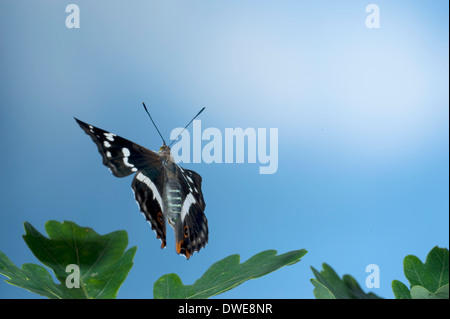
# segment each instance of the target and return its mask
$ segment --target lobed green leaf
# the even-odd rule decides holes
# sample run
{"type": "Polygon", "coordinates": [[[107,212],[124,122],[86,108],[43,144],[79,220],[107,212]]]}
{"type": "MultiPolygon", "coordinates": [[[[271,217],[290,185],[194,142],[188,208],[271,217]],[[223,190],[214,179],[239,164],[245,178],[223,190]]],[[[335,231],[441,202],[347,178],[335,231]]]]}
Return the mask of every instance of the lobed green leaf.
{"type": "Polygon", "coordinates": [[[409,255],[404,258],[404,273],[410,284],[411,291],[403,284],[398,281],[394,280],[392,286],[396,299],[448,299],[449,297],[448,287],[449,283],[449,252],[447,248],[440,248],[436,246],[428,253],[424,264],[417,256],[409,255]]]}
{"type": "Polygon", "coordinates": [[[103,235],[97,234],[93,229],[79,226],[72,222],[65,221],[61,223],[54,221],[48,221],[45,226],[49,238],[45,237],[30,224],[25,221],[24,225],[26,233],[23,237],[28,246],[38,260],[51,269],[60,283],[55,284],[47,270],[41,266],[33,264],[24,264],[20,270],[1,252],[0,256],[0,273],[9,278],[8,283],[18,286],[49,298],[86,298],[90,299],[109,298],[115,298],[120,287],[127,276],[133,264],[133,260],[136,250],[136,246],[125,251],[128,244],[128,239],[126,231],[118,231],[103,235]],[[75,265],[79,270],[79,288],[67,285],[66,281],[71,273],[69,265],[75,265]]]}
{"type": "Polygon", "coordinates": [[[270,250],[264,251],[252,257],[245,262],[240,264],[240,255],[231,255],[215,263],[192,285],[184,285],[178,275],[174,274],[168,274],[163,276],[155,282],[153,290],[154,299],[205,299],[217,295],[233,288],[248,280],[258,278],[276,270],[284,266],[297,263],[308,252],[303,249],[286,253],[278,256],[276,250],[270,250]]]}
{"type": "Polygon", "coordinates": [[[373,293],[365,293],[354,278],[349,275],[344,275],[342,279],[339,276],[334,270],[334,269],[325,263],[322,263],[323,270],[319,272],[313,267],[311,267],[316,279],[310,279],[315,288],[313,292],[315,297],[318,299],[380,299],[380,297],[373,293]]]}

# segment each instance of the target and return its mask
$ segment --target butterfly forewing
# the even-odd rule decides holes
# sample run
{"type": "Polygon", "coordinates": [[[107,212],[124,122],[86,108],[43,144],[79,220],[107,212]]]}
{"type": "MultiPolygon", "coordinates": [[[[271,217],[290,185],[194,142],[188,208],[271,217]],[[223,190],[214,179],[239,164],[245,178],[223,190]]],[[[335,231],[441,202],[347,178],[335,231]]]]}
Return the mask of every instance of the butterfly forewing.
{"type": "Polygon", "coordinates": [[[128,140],[109,132],[83,122],[75,118],[75,119],[80,126],[91,138],[97,146],[98,150],[102,157],[104,165],[109,168],[116,177],[124,177],[136,172],[139,169],[144,169],[148,167],[162,168],[161,159],[156,153],[128,140]]]}

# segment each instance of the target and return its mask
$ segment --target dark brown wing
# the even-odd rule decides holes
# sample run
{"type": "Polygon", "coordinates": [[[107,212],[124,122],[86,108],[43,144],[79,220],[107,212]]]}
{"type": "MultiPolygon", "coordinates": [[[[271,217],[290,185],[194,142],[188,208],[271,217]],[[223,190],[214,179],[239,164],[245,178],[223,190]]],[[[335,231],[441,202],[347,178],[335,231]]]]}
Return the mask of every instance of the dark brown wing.
{"type": "Polygon", "coordinates": [[[180,217],[175,223],[174,227],[176,246],[176,250],[178,254],[185,255],[188,260],[195,251],[198,251],[207,244],[209,237],[208,223],[205,213],[204,215],[205,205],[201,188],[201,177],[196,172],[178,167],[179,169],[179,181],[182,186],[184,200],[182,204],[180,217]]]}
{"type": "Polygon", "coordinates": [[[125,177],[141,169],[144,169],[149,167],[162,168],[161,159],[159,155],[154,152],[128,140],[109,132],[83,122],[75,118],[75,119],[80,126],[91,138],[97,146],[98,150],[102,157],[104,165],[109,168],[116,177],[125,177]]]}
{"type": "Polygon", "coordinates": [[[141,211],[149,222],[157,237],[162,243],[160,248],[164,248],[166,245],[166,220],[163,213],[162,191],[161,186],[155,186],[158,185],[164,185],[164,177],[161,171],[146,169],[148,170],[139,171],[134,178],[132,184],[132,188],[134,192],[136,200],[139,206],[141,211]]]}

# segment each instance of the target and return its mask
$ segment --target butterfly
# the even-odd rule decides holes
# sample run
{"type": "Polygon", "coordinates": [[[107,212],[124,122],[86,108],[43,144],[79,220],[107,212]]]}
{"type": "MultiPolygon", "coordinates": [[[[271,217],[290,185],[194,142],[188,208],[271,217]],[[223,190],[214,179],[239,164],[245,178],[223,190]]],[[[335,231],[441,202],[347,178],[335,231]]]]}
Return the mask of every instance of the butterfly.
{"type": "MultiPolygon", "coordinates": [[[[163,140],[163,144],[157,153],[110,132],[106,131],[75,118],[78,124],[97,146],[98,150],[102,157],[103,163],[117,177],[123,177],[135,174],[131,185],[135,198],[142,213],[149,222],[157,237],[161,242],[161,248],[166,247],[166,219],[173,228],[175,234],[176,252],[189,259],[192,254],[205,246],[208,241],[208,222],[204,213],[205,205],[201,187],[202,179],[200,175],[191,170],[183,168],[175,163],[170,147],[163,140]]],[[[204,108],[197,114],[197,116],[202,112],[204,108]]],[[[150,117],[144,103],[144,107],[150,117]]]]}

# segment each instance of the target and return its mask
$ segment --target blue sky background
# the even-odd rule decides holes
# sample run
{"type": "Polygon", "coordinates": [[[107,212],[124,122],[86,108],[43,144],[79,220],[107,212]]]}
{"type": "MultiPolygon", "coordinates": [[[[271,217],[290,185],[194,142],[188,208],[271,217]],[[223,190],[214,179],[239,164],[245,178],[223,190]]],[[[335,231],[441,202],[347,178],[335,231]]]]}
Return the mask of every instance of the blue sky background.
{"type": "MultiPolygon", "coordinates": [[[[433,246],[449,247],[449,80],[448,1],[374,1],[381,9],[381,29],[368,29],[365,25],[367,1],[69,1],[0,1],[0,151],[0,249],[17,265],[36,261],[23,240],[23,221],[28,221],[43,233],[46,220],[70,220],[103,234],[124,228],[129,234],[129,246],[138,246],[134,266],[119,293],[118,298],[152,298],[153,283],[161,276],[175,271],[187,285],[193,283],[211,264],[231,254],[240,254],[242,261],[265,249],[275,249],[280,253],[303,248],[309,251],[302,261],[224,293],[219,298],[313,298],[310,266],[320,269],[323,262],[330,264],[340,275],[352,274],[365,290],[392,299],[391,280],[404,280],[402,260],[409,253],[424,259],[433,246]],[[183,126],[203,105],[202,128],[279,128],[279,168],[275,175],[258,175],[259,164],[181,164],[202,175],[211,242],[188,261],[175,253],[173,230],[168,229],[168,249],[163,249],[136,206],[130,186],[133,178],[116,179],[104,166],[94,144],[73,120],[73,116],[157,151],[162,143],[140,105],[145,100],[166,140],[173,128],[183,126]],[[81,7],[81,29],[67,29],[65,7],[72,2],[81,7]],[[380,289],[368,289],[364,285],[368,263],[380,266],[380,289]]],[[[0,281],[0,298],[38,298],[34,294],[0,281]]]]}

